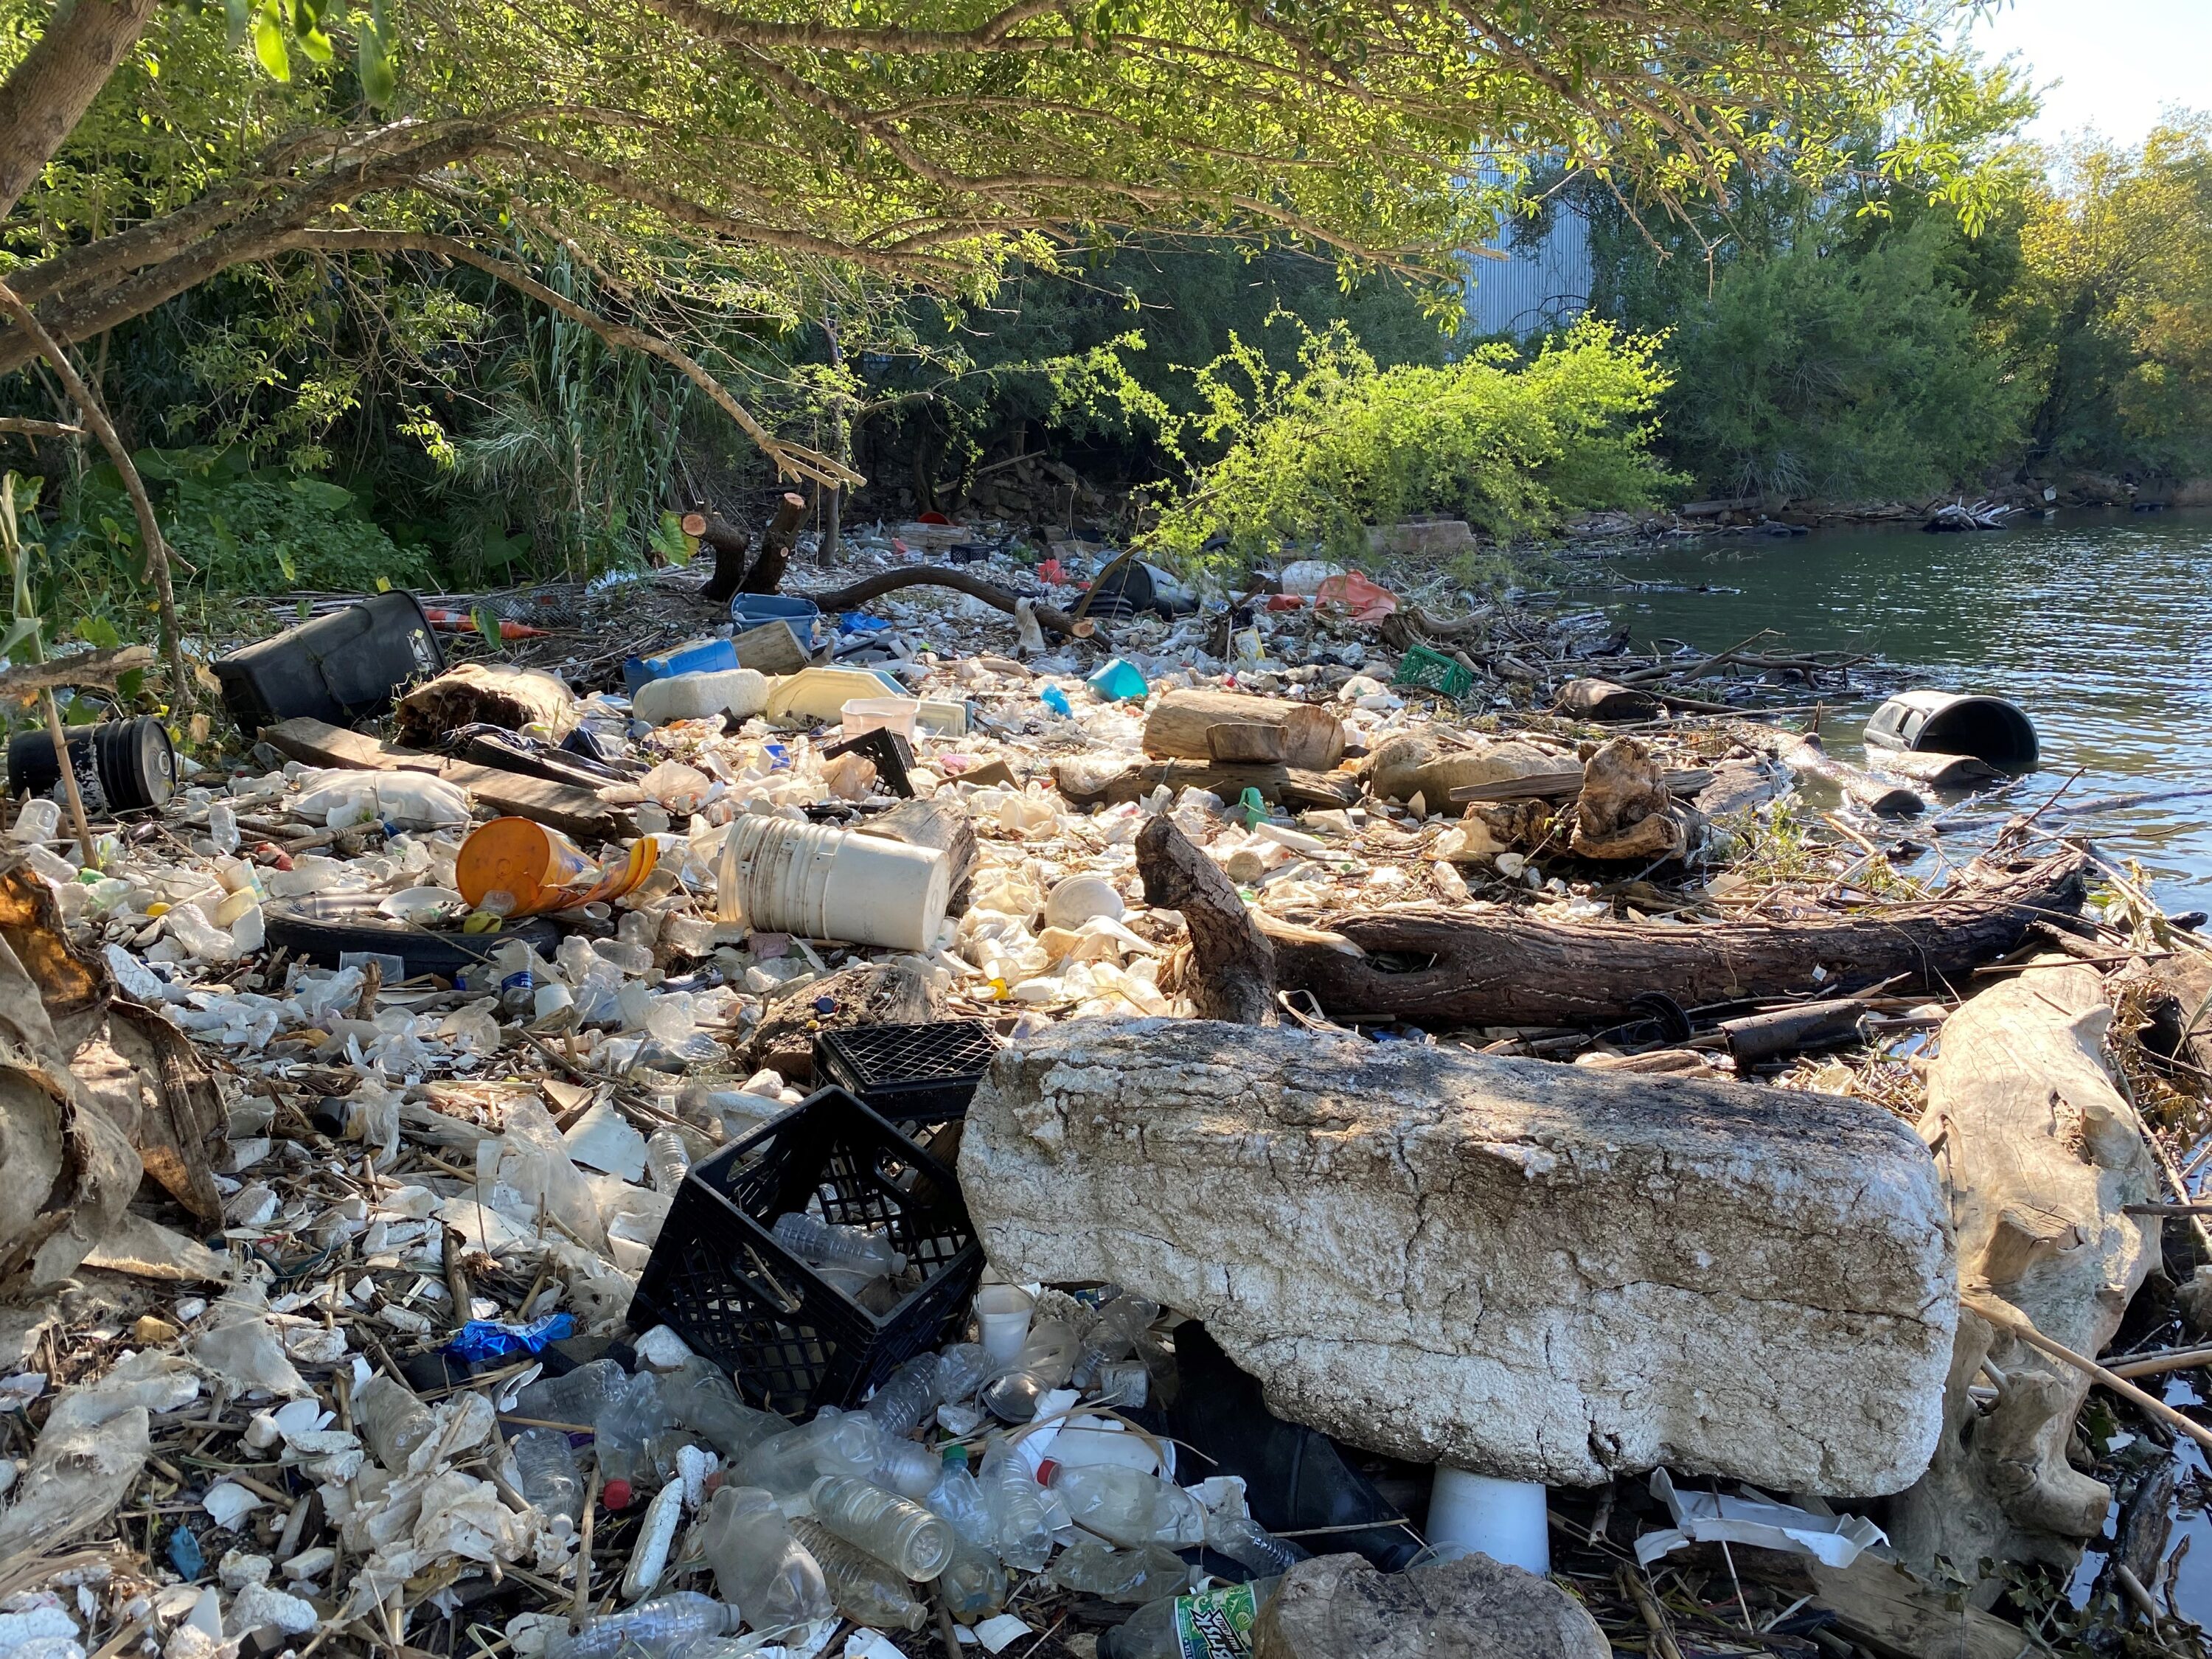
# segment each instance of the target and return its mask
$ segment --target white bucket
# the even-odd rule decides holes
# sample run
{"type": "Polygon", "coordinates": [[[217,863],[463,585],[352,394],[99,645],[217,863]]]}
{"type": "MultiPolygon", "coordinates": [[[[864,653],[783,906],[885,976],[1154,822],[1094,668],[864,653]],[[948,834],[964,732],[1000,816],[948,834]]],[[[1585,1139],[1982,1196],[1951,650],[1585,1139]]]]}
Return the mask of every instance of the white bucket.
{"type": "Polygon", "coordinates": [[[1537,1483],[1498,1479],[1437,1465],[1425,1537],[1432,1549],[1454,1545],[1542,1576],[1550,1571],[1547,1488],[1537,1483]]]}
{"type": "Polygon", "coordinates": [[[721,921],[742,920],[753,929],[907,951],[926,951],[934,945],[948,906],[950,862],[945,852],[767,815],[748,814],[733,820],[725,835],[718,870],[718,909],[721,921]]]}

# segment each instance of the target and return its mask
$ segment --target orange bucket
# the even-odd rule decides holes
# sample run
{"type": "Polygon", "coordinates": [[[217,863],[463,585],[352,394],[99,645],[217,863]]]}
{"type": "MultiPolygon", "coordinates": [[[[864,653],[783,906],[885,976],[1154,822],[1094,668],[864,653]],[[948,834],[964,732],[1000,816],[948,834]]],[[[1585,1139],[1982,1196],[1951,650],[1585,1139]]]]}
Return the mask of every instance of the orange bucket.
{"type": "Polygon", "coordinates": [[[612,900],[634,890],[656,867],[659,843],[650,836],[640,836],[624,857],[610,858],[605,865],[594,863],[569,837],[526,818],[504,816],[481,825],[465,839],[456,860],[456,884],[471,909],[484,908],[487,899],[502,894],[513,901],[499,913],[512,915],[531,915],[574,908],[591,902],[612,900]]]}

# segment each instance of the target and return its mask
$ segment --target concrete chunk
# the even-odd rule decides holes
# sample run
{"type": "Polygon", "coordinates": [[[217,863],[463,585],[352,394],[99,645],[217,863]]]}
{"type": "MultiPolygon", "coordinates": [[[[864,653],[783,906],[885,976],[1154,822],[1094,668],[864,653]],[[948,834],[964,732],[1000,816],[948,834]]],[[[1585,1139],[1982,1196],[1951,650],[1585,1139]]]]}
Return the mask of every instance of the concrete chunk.
{"type": "Polygon", "coordinates": [[[1203,1321],[1281,1414],[1377,1451],[1557,1485],[1589,1484],[1659,1466],[1789,1491],[1875,1496],[1909,1486],[1931,1455],[1957,1313],[1950,1221],[1928,1151],[1907,1127],[1864,1102],[1726,1083],[1632,1075],[1200,1021],[1062,1024],[1001,1053],[971,1104],[960,1162],[963,1188],[993,1263],[1013,1279],[1112,1280],[1203,1321]]]}

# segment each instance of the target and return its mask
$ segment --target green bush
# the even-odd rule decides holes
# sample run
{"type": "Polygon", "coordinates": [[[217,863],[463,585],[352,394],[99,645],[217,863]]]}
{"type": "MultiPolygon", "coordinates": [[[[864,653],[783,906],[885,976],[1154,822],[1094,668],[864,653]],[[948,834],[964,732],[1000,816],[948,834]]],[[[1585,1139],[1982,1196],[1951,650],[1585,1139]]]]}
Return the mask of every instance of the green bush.
{"type": "Polygon", "coordinates": [[[1505,344],[1481,346],[1456,364],[1380,368],[1342,325],[1306,337],[1295,369],[1277,370],[1244,341],[1197,374],[1204,413],[1171,424],[1166,440],[1177,455],[1218,450],[1218,459],[1190,465],[1190,484],[1151,532],[1150,545],[1161,553],[1196,559],[1216,536],[1243,562],[1291,544],[1316,541],[1336,555],[1364,554],[1367,528],[1427,514],[1462,518],[1501,541],[1553,530],[1577,511],[1650,507],[1679,483],[1650,456],[1654,408],[1669,382],[1656,362],[1660,342],[1588,319],[1524,362],[1505,344]]]}
{"type": "MultiPolygon", "coordinates": [[[[179,563],[174,575],[179,588],[209,594],[279,593],[297,588],[367,592],[384,579],[394,586],[427,586],[431,574],[421,550],[402,547],[369,518],[354,491],[327,481],[271,469],[254,470],[236,453],[147,450],[134,457],[153,499],[157,517],[179,563]]],[[[129,502],[112,466],[95,468],[65,497],[62,516],[51,538],[57,568],[65,572],[80,603],[95,603],[102,590],[144,580],[143,559],[129,502]]]]}

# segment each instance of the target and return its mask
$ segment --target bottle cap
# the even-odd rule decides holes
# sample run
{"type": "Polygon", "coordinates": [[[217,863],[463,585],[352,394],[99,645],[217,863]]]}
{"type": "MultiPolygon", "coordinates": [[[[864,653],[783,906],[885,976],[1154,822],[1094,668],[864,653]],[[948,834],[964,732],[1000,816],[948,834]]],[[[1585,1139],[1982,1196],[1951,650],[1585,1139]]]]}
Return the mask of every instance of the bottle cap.
{"type": "Polygon", "coordinates": [[[617,1477],[605,1480],[602,1489],[602,1503],[608,1510],[614,1512],[624,1511],[630,1506],[633,1496],[631,1484],[626,1478],[617,1477]]]}
{"type": "Polygon", "coordinates": [[[1048,1486],[1055,1471],[1060,1466],[1055,1459],[1047,1458],[1041,1461],[1036,1474],[1036,1480],[1041,1486],[1048,1486]]]}

